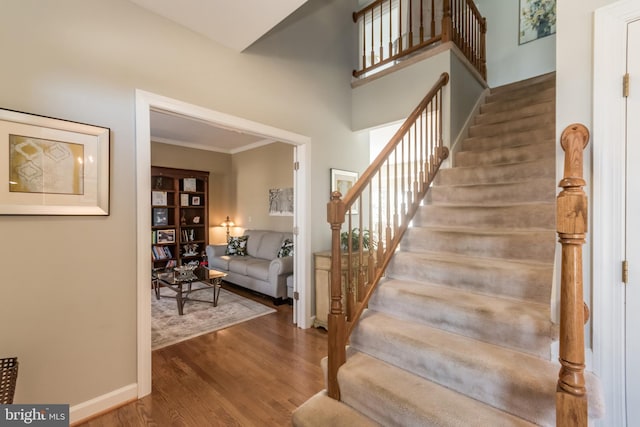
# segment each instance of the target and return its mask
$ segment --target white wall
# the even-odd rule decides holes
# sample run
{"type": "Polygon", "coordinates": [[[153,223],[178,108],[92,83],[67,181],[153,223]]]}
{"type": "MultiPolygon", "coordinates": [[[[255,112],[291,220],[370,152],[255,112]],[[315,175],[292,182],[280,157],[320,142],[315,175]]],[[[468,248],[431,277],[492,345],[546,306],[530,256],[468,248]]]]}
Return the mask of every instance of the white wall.
{"type": "MultiPolygon", "coordinates": [[[[556,63],[555,45],[556,41],[556,34],[520,45],[518,44],[519,34],[519,0],[474,0],[481,14],[487,19],[487,33],[486,37],[487,51],[487,79],[490,87],[495,87],[554,71],[556,63]]],[[[558,0],[559,5],[565,0],[558,0]]]]}
{"type": "Polygon", "coordinates": [[[124,0],[4,0],[0,17],[0,47],[4,55],[0,74],[1,107],[104,126],[111,128],[111,215],[107,217],[26,217],[9,216],[0,218],[0,233],[4,243],[0,249],[3,270],[2,295],[10,294],[11,304],[4,300],[0,316],[0,355],[18,355],[21,364],[15,403],[29,402],[77,404],[136,382],[136,378],[135,163],[134,96],[137,88],[311,137],[311,192],[316,195],[311,202],[311,249],[325,249],[330,241],[325,206],[329,192],[329,168],[338,155],[345,167],[360,170],[353,160],[358,152],[369,153],[365,143],[354,136],[350,129],[351,101],[350,83],[353,55],[352,0],[312,0],[242,54],[235,53],[124,0]]]}

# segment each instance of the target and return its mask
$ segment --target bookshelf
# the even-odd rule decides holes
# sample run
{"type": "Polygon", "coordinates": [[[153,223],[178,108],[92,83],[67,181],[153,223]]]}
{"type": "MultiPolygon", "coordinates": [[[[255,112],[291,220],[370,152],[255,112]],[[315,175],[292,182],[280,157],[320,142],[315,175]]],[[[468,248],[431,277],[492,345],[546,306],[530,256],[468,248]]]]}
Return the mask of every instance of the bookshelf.
{"type": "Polygon", "coordinates": [[[151,174],[151,258],[154,269],[199,263],[203,260],[205,249],[208,243],[208,172],[152,166],[151,174]]]}

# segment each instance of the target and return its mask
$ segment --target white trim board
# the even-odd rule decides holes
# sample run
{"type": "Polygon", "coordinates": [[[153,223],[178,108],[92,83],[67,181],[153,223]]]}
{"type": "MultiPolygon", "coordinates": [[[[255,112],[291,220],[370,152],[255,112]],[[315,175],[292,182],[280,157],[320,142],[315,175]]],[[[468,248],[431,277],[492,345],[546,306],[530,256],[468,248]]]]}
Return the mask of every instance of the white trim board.
{"type": "Polygon", "coordinates": [[[294,224],[298,231],[296,238],[297,249],[294,262],[296,271],[294,288],[299,292],[300,300],[294,303],[295,324],[304,329],[312,325],[311,309],[310,250],[310,198],[310,138],[305,136],[263,124],[141,90],[135,90],[136,119],[136,159],[137,219],[136,248],[137,260],[137,394],[138,399],[151,393],[151,339],[150,280],[148,231],[151,227],[149,214],[150,202],[148,195],[150,191],[151,144],[150,137],[150,109],[157,109],[195,118],[219,126],[248,132],[269,139],[291,144],[295,146],[295,158],[299,163],[299,169],[295,173],[295,203],[294,224]]]}
{"type": "Polygon", "coordinates": [[[636,0],[623,0],[596,10],[594,24],[593,124],[593,249],[592,258],[593,296],[593,344],[594,372],[601,378],[606,404],[605,418],[599,422],[604,426],[626,426],[625,355],[625,295],[621,277],[621,263],[624,258],[625,231],[623,217],[625,209],[625,101],[621,93],[621,84],[626,65],[626,31],[628,23],[640,18],[640,3],[636,0]]]}
{"type": "Polygon", "coordinates": [[[131,384],[97,397],[88,401],[75,405],[71,406],[69,412],[70,424],[75,424],[93,417],[99,414],[113,409],[129,401],[137,399],[137,384],[131,384]]]}

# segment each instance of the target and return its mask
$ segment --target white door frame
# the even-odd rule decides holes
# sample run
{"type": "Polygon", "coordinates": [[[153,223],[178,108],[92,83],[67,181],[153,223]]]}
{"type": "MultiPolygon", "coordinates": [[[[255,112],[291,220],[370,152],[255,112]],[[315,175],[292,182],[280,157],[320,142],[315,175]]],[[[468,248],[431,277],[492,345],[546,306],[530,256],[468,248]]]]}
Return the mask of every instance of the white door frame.
{"type": "Polygon", "coordinates": [[[626,67],[626,35],[628,23],[640,18],[640,3],[636,0],[623,0],[595,10],[594,33],[593,118],[593,255],[593,352],[594,372],[600,377],[604,391],[606,408],[605,417],[600,423],[604,426],[627,426],[626,414],[625,367],[625,291],[621,275],[621,265],[625,255],[625,171],[626,163],[625,144],[626,122],[625,100],[622,96],[622,80],[626,67]]]}
{"type": "Polygon", "coordinates": [[[281,142],[295,145],[294,159],[299,163],[299,167],[294,173],[294,225],[298,231],[296,238],[295,277],[294,289],[299,293],[299,301],[294,302],[294,321],[300,328],[308,328],[312,325],[311,308],[310,272],[309,267],[310,257],[305,254],[310,254],[310,198],[309,160],[311,138],[284,130],[205,108],[141,90],[135,90],[136,117],[136,181],[137,201],[136,205],[137,307],[137,371],[138,399],[151,393],[151,309],[150,305],[151,293],[150,287],[151,273],[149,266],[149,246],[148,231],[151,227],[149,194],[151,189],[150,169],[151,165],[150,110],[157,109],[172,112],[229,128],[245,131],[281,142]]]}

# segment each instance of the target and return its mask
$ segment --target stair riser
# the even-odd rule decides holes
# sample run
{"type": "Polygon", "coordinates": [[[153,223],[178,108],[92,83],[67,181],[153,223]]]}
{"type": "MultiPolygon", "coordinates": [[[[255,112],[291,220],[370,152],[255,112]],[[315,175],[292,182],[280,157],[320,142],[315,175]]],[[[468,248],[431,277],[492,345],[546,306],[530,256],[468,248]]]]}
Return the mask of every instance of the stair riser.
{"type": "Polygon", "coordinates": [[[551,324],[549,317],[543,318],[519,311],[517,306],[496,313],[494,299],[476,297],[473,301],[473,306],[463,304],[464,295],[456,295],[459,304],[450,304],[446,294],[423,295],[400,291],[396,288],[387,288],[384,283],[369,301],[369,309],[391,315],[400,319],[417,322],[464,336],[499,345],[509,342],[510,347],[546,359],[550,358],[551,332],[551,324]]]}
{"type": "Polygon", "coordinates": [[[460,151],[456,153],[455,162],[455,167],[484,166],[509,163],[526,162],[543,159],[555,163],[555,145],[553,139],[542,143],[532,144],[509,148],[510,147],[484,151],[460,151]]]}
{"type": "Polygon", "coordinates": [[[516,228],[529,228],[555,230],[555,205],[547,203],[545,204],[536,204],[499,207],[451,207],[432,205],[425,205],[420,208],[413,220],[413,226],[469,227],[470,228],[483,227],[507,229],[516,228]]]}
{"type": "MultiPolygon", "coordinates": [[[[359,411],[367,414],[382,426],[398,427],[453,426],[533,427],[531,423],[486,405],[398,368],[383,363],[356,351],[338,373],[342,402],[359,411]]],[[[330,424],[317,422],[314,426],[323,426],[360,427],[360,425],[336,422],[330,424]]]]}
{"type": "Polygon", "coordinates": [[[551,159],[544,159],[539,161],[502,165],[480,167],[454,168],[441,170],[438,174],[435,180],[435,185],[462,185],[485,184],[517,182],[521,182],[529,179],[546,178],[555,178],[555,162],[551,159]]]}
{"type": "Polygon", "coordinates": [[[536,85],[542,84],[546,84],[550,87],[555,87],[555,73],[546,73],[548,74],[539,75],[534,77],[519,81],[505,84],[497,87],[491,88],[491,92],[495,94],[496,93],[505,92],[521,88],[530,87],[536,85]]]}
{"type": "Polygon", "coordinates": [[[422,258],[413,254],[401,251],[394,255],[387,270],[387,277],[408,280],[425,281],[481,293],[502,296],[548,304],[549,300],[553,269],[552,265],[536,267],[508,268],[498,268],[490,266],[470,265],[455,262],[454,256],[450,262],[432,260],[422,258]]]}
{"type": "Polygon", "coordinates": [[[539,180],[539,182],[532,185],[524,183],[514,183],[495,185],[444,186],[435,186],[430,189],[429,198],[435,204],[441,203],[473,205],[493,205],[503,203],[552,202],[555,198],[555,189],[554,180],[539,180]]]}
{"type": "Polygon", "coordinates": [[[475,118],[474,125],[483,125],[506,122],[506,121],[545,114],[553,117],[555,112],[555,104],[553,100],[546,100],[542,102],[534,104],[526,104],[522,107],[501,111],[488,112],[480,114],[475,118]]]}
{"type": "Polygon", "coordinates": [[[439,251],[449,253],[470,256],[476,256],[546,262],[553,262],[555,247],[555,235],[554,231],[542,232],[534,232],[510,234],[490,234],[438,231],[433,229],[413,227],[409,229],[402,241],[401,246],[401,251],[418,252],[439,251]]]}
{"type": "Polygon", "coordinates": [[[485,98],[485,103],[480,106],[479,114],[482,114],[504,112],[517,110],[535,104],[547,102],[555,102],[555,95],[556,97],[555,89],[551,88],[542,90],[534,96],[526,97],[510,97],[506,99],[498,99],[493,102],[489,102],[490,97],[485,98]]]}
{"type": "Polygon", "coordinates": [[[553,392],[555,383],[555,377],[547,377],[548,372],[539,373],[543,376],[536,383],[536,378],[529,378],[529,382],[518,382],[519,373],[510,373],[503,369],[490,369],[472,356],[467,358],[465,354],[460,354],[446,348],[447,342],[435,335],[431,341],[413,339],[403,331],[391,331],[387,328],[383,336],[376,323],[369,324],[367,319],[363,319],[356,331],[352,334],[351,345],[356,349],[366,348],[366,353],[395,366],[402,366],[405,370],[503,410],[515,413],[530,421],[552,426],[555,420],[555,396],[553,392]]]}
{"type": "Polygon", "coordinates": [[[534,100],[539,98],[541,96],[541,92],[548,90],[555,90],[552,82],[546,82],[524,87],[501,91],[495,90],[486,97],[486,103],[506,101],[523,98],[534,100]]]}
{"type": "Polygon", "coordinates": [[[543,114],[509,121],[492,124],[486,124],[474,125],[469,128],[468,137],[482,137],[503,135],[509,133],[535,129],[551,125],[554,120],[554,116],[549,114],[543,114]]]}
{"type": "Polygon", "coordinates": [[[482,151],[503,148],[514,147],[545,142],[555,139],[555,126],[546,126],[540,128],[519,132],[514,132],[498,136],[490,137],[471,137],[467,138],[462,141],[462,151],[482,151]]]}

